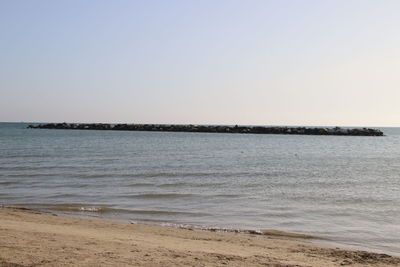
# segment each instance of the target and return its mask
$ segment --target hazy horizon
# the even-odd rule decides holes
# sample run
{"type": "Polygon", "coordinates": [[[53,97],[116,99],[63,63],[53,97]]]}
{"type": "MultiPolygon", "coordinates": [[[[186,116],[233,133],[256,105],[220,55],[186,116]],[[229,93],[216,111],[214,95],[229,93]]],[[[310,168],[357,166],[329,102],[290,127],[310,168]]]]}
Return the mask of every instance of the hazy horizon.
{"type": "Polygon", "coordinates": [[[178,124],[204,124],[306,126],[399,127],[400,104],[400,34],[399,1],[389,0],[380,2],[367,0],[327,1],[306,0],[300,1],[115,1],[14,1],[0,1],[0,31],[2,38],[0,45],[0,122],[84,122],[178,124]]]}

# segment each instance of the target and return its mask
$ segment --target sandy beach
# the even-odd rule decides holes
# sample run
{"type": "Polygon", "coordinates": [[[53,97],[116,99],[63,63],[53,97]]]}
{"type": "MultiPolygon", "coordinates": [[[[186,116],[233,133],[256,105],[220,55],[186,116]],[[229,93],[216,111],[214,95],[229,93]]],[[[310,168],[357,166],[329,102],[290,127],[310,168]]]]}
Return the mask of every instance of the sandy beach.
{"type": "Polygon", "coordinates": [[[0,212],[0,266],[158,266],[342,266],[346,265],[357,266],[400,266],[400,258],[387,255],[367,252],[346,250],[315,245],[304,240],[265,236],[243,234],[197,231],[192,230],[95,220],[45,214],[34,210],[12,207],[1,207],[0,212]]]}

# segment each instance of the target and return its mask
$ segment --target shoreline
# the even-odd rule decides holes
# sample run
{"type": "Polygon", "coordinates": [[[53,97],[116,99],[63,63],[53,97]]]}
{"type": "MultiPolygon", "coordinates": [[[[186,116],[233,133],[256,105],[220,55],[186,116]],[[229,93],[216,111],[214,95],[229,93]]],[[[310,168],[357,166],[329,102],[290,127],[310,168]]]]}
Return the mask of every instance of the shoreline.
{"type": "Polygon", "coordinates": [[[227,232],[198,231],[191,229],[182,229],[160,226],[112,222],[102,219],[86,219],[41,212],[21,207],[12,207],[0,206],[0,266],[78,266],[86,265],[107,266],[175,266],[179,265],[204,266],[262,266],[341,266],[345,265],[358,266],[400,266],[400,258],[378,253],[335,248],[288,237],[227,232]]]}
{"type": "MultiPolygon", "coordinates": [[[[107,215],[107,211],[112,210],[104,206],[85,206],[82,204],[61,204],[62,207],[56,204],[16,204],[12,205],[0,204],[0,207],[12,208],[24,210],[28,210],[41,213],[85,219],[101,220],[119,223],[126,223],[170,228],[175,229],[182,229],[194,231],[200,231],[222,233],[227,233],[273,237],[287,239],[285,238],[307,241],[317,245],[336,247],[347,250],[367,251],[373,253],[381,253],[390,255],[396,257],[400,257],[400,253],[389,249],[383,249],[382,247],[372,246],[370,244],[353,242],[353,240],[337,240],[333,237],[315,235],[309,232],[302,232],[284,231],[278,228],[254,228],[219,226],[212,225],[180,222],[175,220],[146,219],[134,218],[121,214],[107,215]]],[[[135,210],[134,213],[145,213],[153,211],[143,211],[135,210]]],[[[117,211],[126,211],[117,209],[117,211]]]]}

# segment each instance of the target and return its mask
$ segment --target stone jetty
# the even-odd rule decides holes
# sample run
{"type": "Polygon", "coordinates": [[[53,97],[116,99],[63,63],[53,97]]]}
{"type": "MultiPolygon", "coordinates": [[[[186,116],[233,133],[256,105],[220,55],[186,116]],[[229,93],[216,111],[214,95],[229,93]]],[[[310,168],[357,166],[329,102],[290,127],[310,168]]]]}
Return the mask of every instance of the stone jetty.
{"type": "Polygon", "coordinates": [[[320,127],[315,128],[309,127],[291,127],[255,126],[246,126],[202,125],[157,124],[114,124],[92,123],[88,124],[84,123],[48,123],[50,124],[29,125],[28,128],[37,129],[52,129],[75,130],[103,130],[126,131],[148,131],[171,132],[192,132],[215,133],[228,133],[251,134],[277,134],[300,135],[330,135],[353,136],[384,136],[383,132],[377,129],[365,128],[344,128],[336,127],[332,128],[320,127]]]}

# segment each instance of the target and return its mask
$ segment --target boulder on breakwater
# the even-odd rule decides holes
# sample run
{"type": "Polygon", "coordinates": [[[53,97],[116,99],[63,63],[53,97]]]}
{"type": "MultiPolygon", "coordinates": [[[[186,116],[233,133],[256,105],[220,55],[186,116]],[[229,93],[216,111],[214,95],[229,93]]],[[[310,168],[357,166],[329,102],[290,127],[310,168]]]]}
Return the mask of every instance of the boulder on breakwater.
{"type": "Polygon", "coordinates": [[[152,131],[175,132],[195,132],[218,133],[230,133],[253,134],[279,134],[302,135],[330,135],[353,136],[384,136],[383,132],[377,129],[365,128],[342,128],[338,127],[330,128],[319,127],[315,128],[309,127],[291,127],[255,126],[246,126],[202,125],[155,124],[125,124],[81,123],[47,123],[49,124],[29,125],[28,128],[37,129],[52,129],[75,130],[108,130],[131,131],[152,131]]]}

